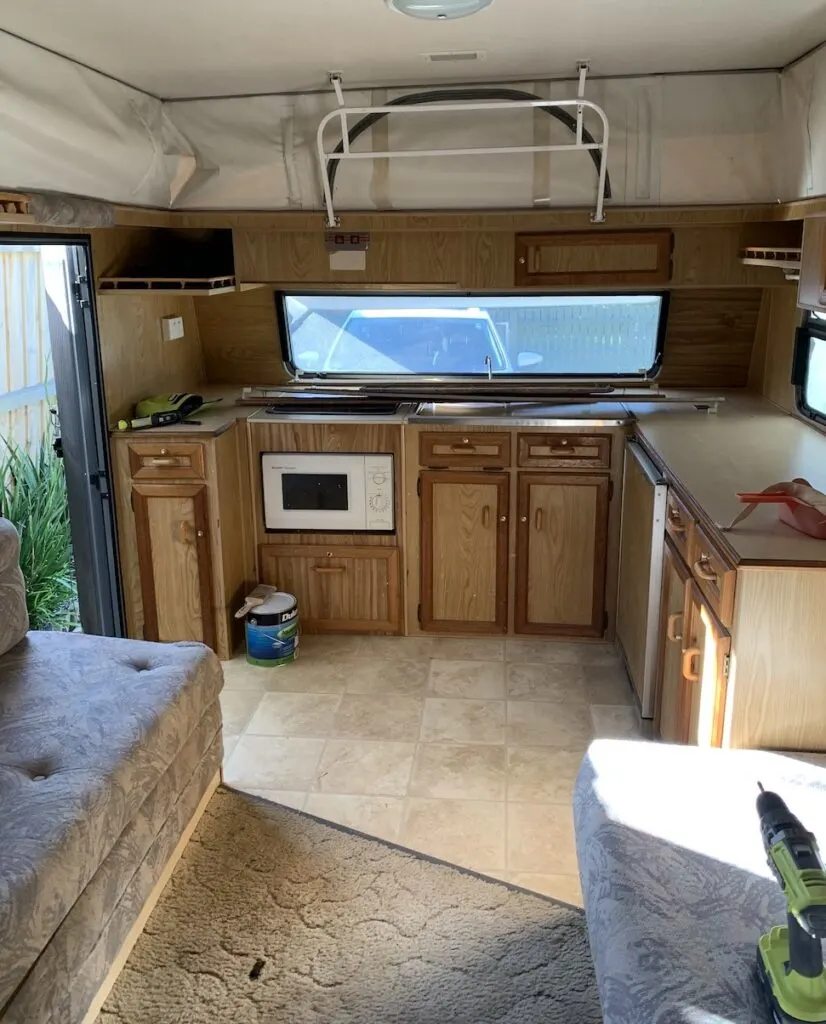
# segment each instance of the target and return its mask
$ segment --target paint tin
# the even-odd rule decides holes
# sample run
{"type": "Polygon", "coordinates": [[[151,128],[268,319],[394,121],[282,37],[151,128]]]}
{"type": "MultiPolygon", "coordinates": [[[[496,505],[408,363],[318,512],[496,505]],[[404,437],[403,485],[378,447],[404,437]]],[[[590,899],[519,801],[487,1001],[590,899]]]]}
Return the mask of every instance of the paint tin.
{"type": "Polygon", "coordinates": [[[299,646],[299,618],[297,600],[293,595],[279,592],[273,595],[246,615],[245,622],[247,661],[252,664],[264,667],[275,667],[291,663],[297,658],[299,646]]]}

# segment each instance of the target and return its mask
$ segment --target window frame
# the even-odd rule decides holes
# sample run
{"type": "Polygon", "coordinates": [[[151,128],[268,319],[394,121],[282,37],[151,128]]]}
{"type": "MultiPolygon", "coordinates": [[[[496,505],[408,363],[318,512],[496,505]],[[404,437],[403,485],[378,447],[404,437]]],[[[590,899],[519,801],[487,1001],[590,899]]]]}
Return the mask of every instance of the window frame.
{"type": "Polygon", "coordinates": [[[447,379],[457,382],[489,381],[486,372],[455,374],[375,374],[299,370],[292,359],[286,303],[287,298],[315,297],[394,298],[401,300],[417,298],[463,298],[481,301],[498,298],[528,298],[594,296],[658,297],[661,301],[653,364],[642,374],[611,373],[597,374],[542,374],[516,371],[494,375],[493,382],[506,382],[510,380],[533,381],[609,382],[613,384],[624,382],[637,385],[655,381],[662,370],[664,348],[670,309],[671,291],[666,289],[601,291],[501,290],[484,292],[457,290],[434,291],[414,290],[392,290],[296,289],[274,289],[274,299],[282,362],[292,381],[365,382],[433,382],[447,379]]]}
{"type": "Polygon", "coordinates": [[[795,344],[793,368],[791,383],[794,387],[796,409],[799,415],[822,428],[826,427],[826,410],[821,411],[808,405],[805,399],[811,355],[811,339],[816,338],[826,343],[826,319],[817,318],[809,310],[802,325],[797,329],[795,344]]]}

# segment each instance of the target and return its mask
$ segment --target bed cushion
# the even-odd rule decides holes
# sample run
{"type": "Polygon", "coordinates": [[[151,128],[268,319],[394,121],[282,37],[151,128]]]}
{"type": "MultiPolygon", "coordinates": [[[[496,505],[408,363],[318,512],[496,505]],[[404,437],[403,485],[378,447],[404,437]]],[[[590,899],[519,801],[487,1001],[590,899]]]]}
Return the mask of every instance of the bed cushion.
{"type": "Polygon", "coordinates": [[[19,568],[20,541],[14,526],[6,519],[0,518],[0,655],[4,654],[24,637],[29,626],[24,579],[19,568]]]}
{"type": "Polygon", "coordinates": [[[209,707],[217,700],[223,682],[220,665],[212,651],[200,644],[160,644],[69,634],[32,632],[0,661],[0,974],[0,1011],[147,797],[151,793],[209,707]]]}

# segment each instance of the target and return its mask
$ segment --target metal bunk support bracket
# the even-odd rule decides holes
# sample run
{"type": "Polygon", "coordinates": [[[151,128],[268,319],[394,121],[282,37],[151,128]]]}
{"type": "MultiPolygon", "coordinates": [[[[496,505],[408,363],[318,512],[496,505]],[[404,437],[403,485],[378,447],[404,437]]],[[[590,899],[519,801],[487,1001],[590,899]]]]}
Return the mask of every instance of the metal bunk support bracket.
{"type": "Polygon", "coordinates": [[[331,164],[335,161],[362,159],[380,159],[412,157],[469,156],[577,151],[598,153],[598,177],[595,206],[590,220],[601,224],[605,219],[604,205],[606,186],[609,127],[607,116],[602,107],[584,98],[584,92],[589,65],[581,61],[577,66],[579,81],[577,98],[558,100],[514,100],[466,101],[453,103],[392,105],[369,107],[346,107],[341,74],[330,73],[330,80],[339,106],[321,120],[317,130],[317,149],[328,227],[337,227],[340,222],[335,212],[333,192],[330,177],[331,164]],[[425,115],[429,113],[462,113],[503,109],[576,108],[576,127],[574,141],[568,144],[420,150],[394,150],[353,152],[350,147],[349,117],[365,118],[374,115],[425,115]],[[587,107],[598,116],[602,129],[601,138],[590,141],[583,140],[584,111],[587,107]],[[339,121],[341,138],[333,151],[325,147],[325,130],[331,121],[339,121]]]}

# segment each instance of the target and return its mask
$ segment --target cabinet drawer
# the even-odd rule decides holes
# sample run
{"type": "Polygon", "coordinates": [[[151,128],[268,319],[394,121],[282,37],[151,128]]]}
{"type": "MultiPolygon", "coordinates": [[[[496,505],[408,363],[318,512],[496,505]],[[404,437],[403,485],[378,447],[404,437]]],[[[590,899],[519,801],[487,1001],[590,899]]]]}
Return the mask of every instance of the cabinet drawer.
{"type": "Polygon", "coordinates": [[[579,469],[591,471],[610,468],[611,441],[610,435],[588,435],[555,433],[551,434],[526,434],[518,434],[518,466],[523,467],[574,470],[579,469]]]}
{"type": "Polygon", "coordinates": [[[732,628],[733,618],[736,570],[732,569],[724,557],[715,546],[701,526],[697,524],[694,528],[690,546],[689,564],[693,575],[700,589],[724,627],[732,628]]]}
{"type": "Polygon", "coordinates": [[[669,489],[667,499],[665,528],[668,535],[685,562],[689,562],[691,555],[694,530],[696,521],[686,507],[673,490],[669,489]]]}
{"type": "Polygon", "coordinates": [[[204,454],[204,446],[199,443],[147,441],[147,442],[129,442],[129,463],[132,480],[203,479],[205,475],[204,454]]]}
{"type": "Polygon", "coordinates": [[[302,629],[308,632],[396,633],[400,632],[399,549],[361,546],[331,548],[326,546],[266,545],[261,548],[262,581],[294,595],[297,599],[302,629]]]}
{"type": "Polygon", "coordinates": [[[506,467],[511,465],[511,438],[509,434],[499,433],[433,432],[420,435],[420,465],[427,467],[442,468],[464,466],[476,468],[506,467]]]}

